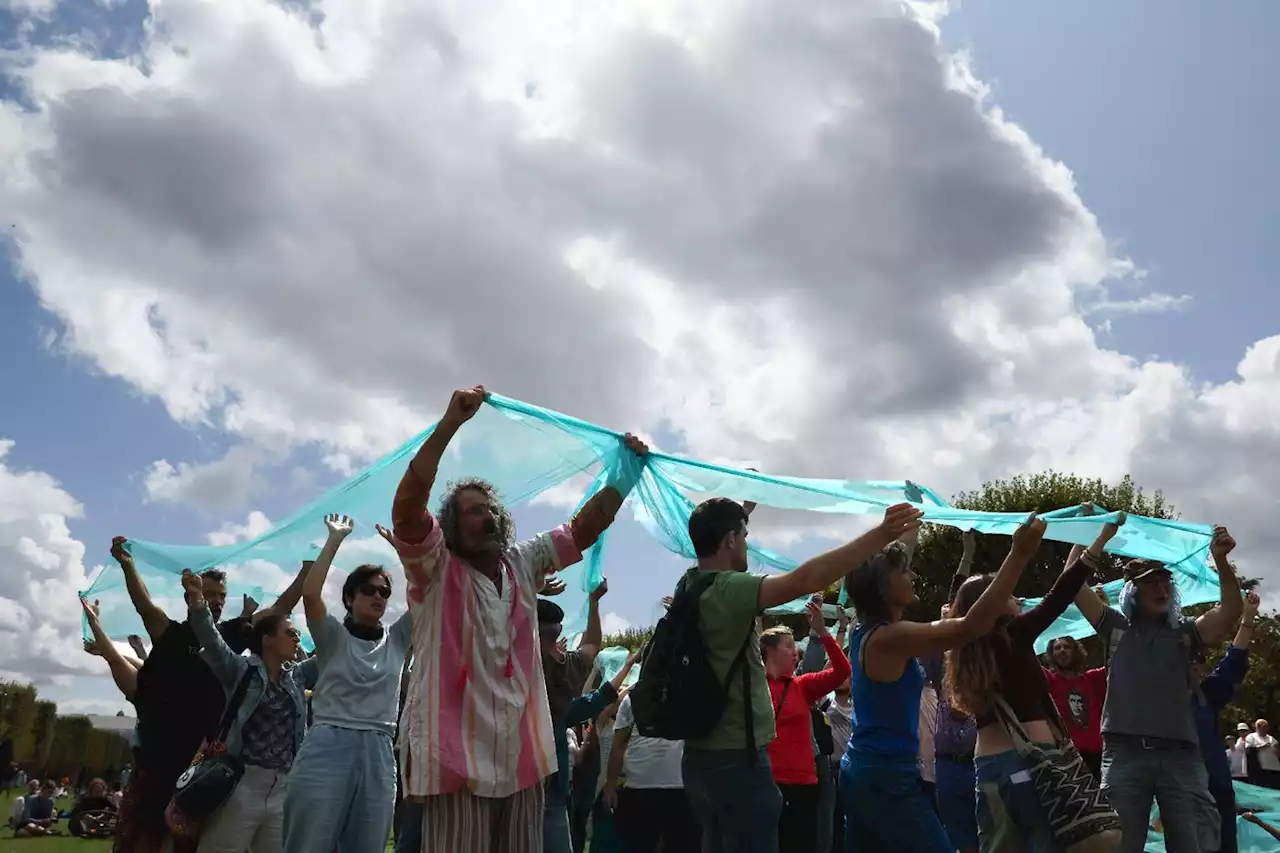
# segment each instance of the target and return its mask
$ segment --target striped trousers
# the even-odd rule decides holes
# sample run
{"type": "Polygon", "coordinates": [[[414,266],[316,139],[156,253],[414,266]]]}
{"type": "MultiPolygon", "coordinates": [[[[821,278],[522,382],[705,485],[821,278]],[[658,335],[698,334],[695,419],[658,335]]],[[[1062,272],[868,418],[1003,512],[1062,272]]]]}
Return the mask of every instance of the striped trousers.
{"type": "Polygon", "coordinates": [[[540,783],[506,798],[482,798],[465,791],[426,797],[423,801],[422,851],[457,853],[542,853],[543,836],[544,786],[540,783]]]}

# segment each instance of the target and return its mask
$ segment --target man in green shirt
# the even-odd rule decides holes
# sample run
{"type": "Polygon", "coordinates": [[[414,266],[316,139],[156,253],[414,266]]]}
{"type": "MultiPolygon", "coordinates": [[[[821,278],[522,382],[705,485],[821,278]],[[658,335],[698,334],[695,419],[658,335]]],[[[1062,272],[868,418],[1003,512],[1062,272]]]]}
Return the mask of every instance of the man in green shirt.
{"type": "Polygon", "coordinates": [[[704,850],[714,853],[777,853],[781,797],[774,782],[766,748],[775,737],[774,714],[754,622],[763,611],[826,589],[871,556],[920,524],[921,511],[906,503],[888,508],[881,524],[849,543],[810,560],[791,572],[765,576],[747,575],[747,509],[729,499],[713,498],[699,505],[690,516],[689,533],[698,562],[681,581],[687,585],[704,573],[717,573],[716,581],[701,595],[699,622],[711,666],[721,683],[727,682],[724,712],[709,736],[686,741],[683,762],[685,790],[704,830],[704,850]],[[741,653],[746,684],[733,665],[741,653]]]}

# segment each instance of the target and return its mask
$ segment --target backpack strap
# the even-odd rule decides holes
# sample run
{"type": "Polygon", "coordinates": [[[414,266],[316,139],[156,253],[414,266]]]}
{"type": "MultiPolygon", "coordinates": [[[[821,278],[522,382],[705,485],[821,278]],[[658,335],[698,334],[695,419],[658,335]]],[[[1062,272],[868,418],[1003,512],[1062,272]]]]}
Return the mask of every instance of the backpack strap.
{"type": "Polygon", "coordinates": [[[256,668],[254,664],[250,663],[235,689],[228,699],[216,733],[217,742],[225,742],[236,714],[246,695],[249,683],[256,668]]]}

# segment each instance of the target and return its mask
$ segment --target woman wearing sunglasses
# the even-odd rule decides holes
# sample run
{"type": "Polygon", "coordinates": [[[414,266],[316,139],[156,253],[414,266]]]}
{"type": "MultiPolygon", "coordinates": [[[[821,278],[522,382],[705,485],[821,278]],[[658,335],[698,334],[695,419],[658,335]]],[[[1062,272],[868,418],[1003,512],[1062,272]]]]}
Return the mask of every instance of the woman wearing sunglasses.
{"type": "Polygon", "coordinates": [[[350,572],[342,586],[342,602],[346,612],[342,620],[328,611],[322,597],[325,580],[340,544],[351,531],[353,522],[346,516],[330,515],[325,520],[329,536],[305,581],[302,596],[307,625],[314,641],[319,674],[312,698],[313,725],[296,759],[285,797],[284,850],[288,853],[383,853],[392,827],[396,794],[396,766],[393,744],[397,721],[402,670],[411,639],[411,617],[407,611],[388,627],[382,624],[393,588],[390,574],[380,565],[361,565],[350,572]]]}

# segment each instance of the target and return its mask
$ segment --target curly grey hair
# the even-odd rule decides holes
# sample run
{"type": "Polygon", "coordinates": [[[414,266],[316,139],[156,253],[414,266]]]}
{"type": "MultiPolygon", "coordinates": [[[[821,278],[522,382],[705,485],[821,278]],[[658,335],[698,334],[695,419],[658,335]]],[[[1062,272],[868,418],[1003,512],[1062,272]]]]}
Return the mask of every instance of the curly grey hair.
{"type": "Polygon", "coordinates": [[[513,546],[515,537],[515,526],[514,521],[506,508],[502,503],[496,488],[486,480],[472,477],[448,482],[437,516],[445,542],[451,551],[457,553],[460,537],[457,495],[462,490],[473,490],[483,493],[496,508],[499,540],[504,549],[513,546]]]}

